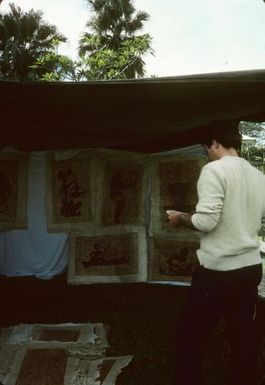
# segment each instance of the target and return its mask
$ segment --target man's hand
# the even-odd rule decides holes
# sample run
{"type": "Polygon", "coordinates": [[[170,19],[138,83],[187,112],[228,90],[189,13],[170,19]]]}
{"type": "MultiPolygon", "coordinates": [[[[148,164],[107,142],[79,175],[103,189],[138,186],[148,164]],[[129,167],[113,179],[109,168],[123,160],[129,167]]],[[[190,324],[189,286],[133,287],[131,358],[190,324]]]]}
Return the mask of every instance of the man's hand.
{"type": "Polygon", "coordinates": [[[167,210],[166,212],[168,216],[168,222],[170,226],[175,227],[183,226],[190,228],[195,229],[195,228],[192,223],[191,219],[191,215],[179,211],[173,210],[167,210]]]}
{"type": "Polygon", "coordinates": [[[180,218],[181,214],[185,214],[184,213],[174,210],[167,210],[166,212],[168,216],[168,222],[170,226],[172,226],[176,227],[181,225],[180,220],[181,222],[180,218]]]}

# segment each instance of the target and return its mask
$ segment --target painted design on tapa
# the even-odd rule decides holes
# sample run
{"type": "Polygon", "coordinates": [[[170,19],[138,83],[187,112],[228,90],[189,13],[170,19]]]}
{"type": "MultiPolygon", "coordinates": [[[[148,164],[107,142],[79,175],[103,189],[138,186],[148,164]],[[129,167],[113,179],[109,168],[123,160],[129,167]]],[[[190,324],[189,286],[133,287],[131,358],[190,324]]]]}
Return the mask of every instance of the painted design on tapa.
{"type": "Polygon", "coordinates": [[[93,217],[92,212],[92,198],[95,198],[92,192],[92,158],[91,153],[85,151],[77,154],[72,158],[56,160],[54,154],[47,154],[46,170],[47,174],[47,211],[48,231],[53,232],[62,232],[78,231],[83,229],[84,225],[91,226],[93,217]]]}
{"type": "Polygon", "coordinates": [[[90,164],[88,160],[74,159],[69,159],[71,160],[51,161],[52,173],[53,210],[54,222],[88,222],[91,220],[90,193],[90,164]]]}
{"type": "Polygon", "coordinates": [[[146,232],[144,227],[136,226],[106,226],[108,227],[95,228],[85,232],[71,232],[69,239],[69,247],[70,251],[68,269],[68,284],[83,284],[102,283],[133,282],[146,281],[147,277],[147,247],[146,232]]]}
{"type": "Polygon", "coordinates": [[[107,163],[103,177],[103,201],[101,213],[101,219],[102,225],[133,224],[143,224],[142,205],[142,193],[143,183],[144,165],[136,162],[126,162],[124,159],[119,162],[112,161],[107,163]]]}
{"type": "Polygon", "coordinates": [[[55,341],[64,343],[67,342],[72,342],[83,343],[88,347],[90,344],[94,349],[97,344],[100,348],[107,347],[107,342],[105,329],[103,324],[99,323],[90,323],[78,324],[66,323],[64,324],[20,324],[20,325],[5,329],[5,336],[4,340],[11,344],[19,344],[31,342],[40,342],[55,341]]]}
{"type": "Polygon", "coordinates": [[[26,154],[1,154],[0,157],[0,230],[3,230],[26,228],[26,214],[27,192],[28,162],[28,158],[26,154]]]}
{"type": "Polygon", "coordinates": [[[199,247],[199,242],[191,242],[181,241],[173,239],[154,238],[150,240],[150,270],[149,275],[151,280],[158,280],[173,281],[178,280],[189,281],[197,261],[196,251],[199,247]]]}
{"type": "Polygon", "coordinates": [[[0,382],[7,385],[24,385],[28,384],[41,385],[48,385],[52,384],[65,385],[88,385],[92,384],[99,385],[114,385],[120,372],[130,363],[132,356],[107,357],[105,356],[107,345],[104,324],[75,324],[41,325],[36,324],[34,325],[19,325],[16,327],[3,329],[0,338],[0,382]],[[54,336],[59,333],[59,340],[41,340],[34,338],[37,330],[37,335],[42,335],[45,330],[50,334],[54,332],[54,336]],[[69,337],[69,332],[79,333],[78,341],[74,336],[74,341],[67,341],[61,338],[64,333],[69,337]]]}
{"type": "Polygon", "coordinates": [[[77,275],[97,275],[130,274],[135,274],[138,272],[137,237],[137,233],[129,233],[127,234],[106,235],[98,236],[78,236],[75,240],[75,271],[77,275]]]}
{"type": "Polygon", "coordinates": [[[197,183],[200,173],[201,168],[205,163],[205,159],[177,159],[164,159],[157,163],[157,180],[154,175],[154,189],[153,193],[154,197],[152,201],[152,232],[155,233],[162,230],[166,230],[167,232],[190,233],[195,231],[188,229],[183,226],[176,229],[169,226],[167,222],[167,217],[166,210],[174,210],[186,212],[192,212],[195,210],[198,198],[197,195],[197,183]]]}
{"type": "Polygon", "coordinates": [[[159,165],[159,178],[160,200],[160,206],[161,214],[163,213],[168,209],[189,212],[195,210],[197,199],[197,182],[200,172],[199,164],[197,160],[181,160],[176,161],[161,162],[159,165]]]}
{"type": "Polygon", "coordinates": [[[81,216],[82,206],[84,206],[84,198],[86,198],[86,189],[80,185],[80,177],[74,172],[72,168],[68,166],[67,169],[63,167],[57,171],[57,181],[59,186],[58,193],[60,213],[63,217],[70,217],[81,216]]]}
{"type": "Polygon", "coordinates": [[[0,222],[14,222],[16,218],[17,210],[17,205],[18,183],[18,172],[19,160],[7,160],[0,162],[0,222]]]}
{"type": "Polygon", "coordinates": [[[43,385],[55,384],[60,385],[64,385],[64,376],[66,368],[67,360],[67,355],[64,349],[51,349],[47,348],[41,349],[32,349],[28,348],[25,353],[24,357],[22,361],[18,376],[17,378],[16,385],[24,385],[28,384],[43,385]]]}
{"type": "Polygon", "coordinates": [[[131,361],[133,357],[134,356],[120,356],[116,357],[105,357],[101,366],[99,380],[99,384],[104,385],[114,385],[116,382],[118,376],[125,367],[128,366],[131,361]]]}
{"type": "Polygon", "coordinates": [[[15,362],[15,371],[14,375],[10,376],[7,385],[26,385],[30,384],[39,385],[49,385],[53,384],[60,385],[115,385],[119,374],[129,364],[133,357],[131,356],[107,357],[92,357],[84,355],[69,356],[67,350],[62,348],[50,347],[42,348],[40,347],[28,348],[18,352],[17,356],[22,356],[19,362],[15,362]]]}

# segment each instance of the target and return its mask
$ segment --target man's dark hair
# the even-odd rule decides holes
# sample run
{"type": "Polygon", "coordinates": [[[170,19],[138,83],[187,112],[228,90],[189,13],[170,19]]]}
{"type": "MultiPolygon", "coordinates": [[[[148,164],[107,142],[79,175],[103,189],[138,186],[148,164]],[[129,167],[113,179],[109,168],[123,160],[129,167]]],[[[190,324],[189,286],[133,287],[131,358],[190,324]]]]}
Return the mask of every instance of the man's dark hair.
{"type": "Polygon", "coordinates": [[[210,147],[215,139],[219,144],[222,144],[226,149],[233,148],[240,152],[242,140],[242,136],[239,132],[239,121],[218,121],[211,124],[211,125],[203,135],[201,143],[202,144],[210,147]]]}

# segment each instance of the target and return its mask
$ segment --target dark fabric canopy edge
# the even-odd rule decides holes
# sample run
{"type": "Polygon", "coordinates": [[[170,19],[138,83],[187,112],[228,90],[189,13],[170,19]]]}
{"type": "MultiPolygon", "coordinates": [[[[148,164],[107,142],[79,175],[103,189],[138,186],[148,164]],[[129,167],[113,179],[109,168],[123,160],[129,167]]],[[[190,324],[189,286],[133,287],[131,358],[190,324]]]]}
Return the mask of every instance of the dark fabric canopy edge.
{"type": "Polygon", "coordinates": [[[202,133],[213,125],[215,121],[226,120],[234,120],[265,121],[265,69],[254,71],[245,71],[135,80],[80,82],[58,82],[54,83],[38,82],[0,82],[0,147],[12,147],[19,151],[60,150],[83,148],[104,148],[148,152],[158,152],[199,143],[202,133]]]}

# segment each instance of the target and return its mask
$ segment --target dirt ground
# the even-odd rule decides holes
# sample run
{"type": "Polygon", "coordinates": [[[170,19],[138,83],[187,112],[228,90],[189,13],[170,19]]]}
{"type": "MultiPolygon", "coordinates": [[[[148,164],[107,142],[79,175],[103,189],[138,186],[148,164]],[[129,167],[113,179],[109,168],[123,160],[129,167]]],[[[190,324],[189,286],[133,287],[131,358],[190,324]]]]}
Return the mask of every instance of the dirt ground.
{"type": "MultiPolygon", "coordinates": [[[[108,341],[110,345],[107,355],[133,355],[133,359],[129,366],[119,375],[117,385],[181,385],[178,380],[178,355],[179,321],[188,288],[179,286],[140,283],[124,284],[67,285],[66,274],[54,279],[48,280],[41,280],[31,277],[9,278],[0,276],[1,307],[1,315],[0,326],[4,327],[24,323],[35,323],[100,322],[106,324],[108,329],[108,341]]],[[[212,335],[206,347],[204,361],[205,385],[221,385],[226,368],[226,363],[222,360],[225,335],[224,331],[212,335]]],[[[259,304],[258,319],[259,335],[263,338],[264,333],[265,315],[263,303],[259,304]]],[[[263,370],[263,356],[259,371],[263,370]]]]}

